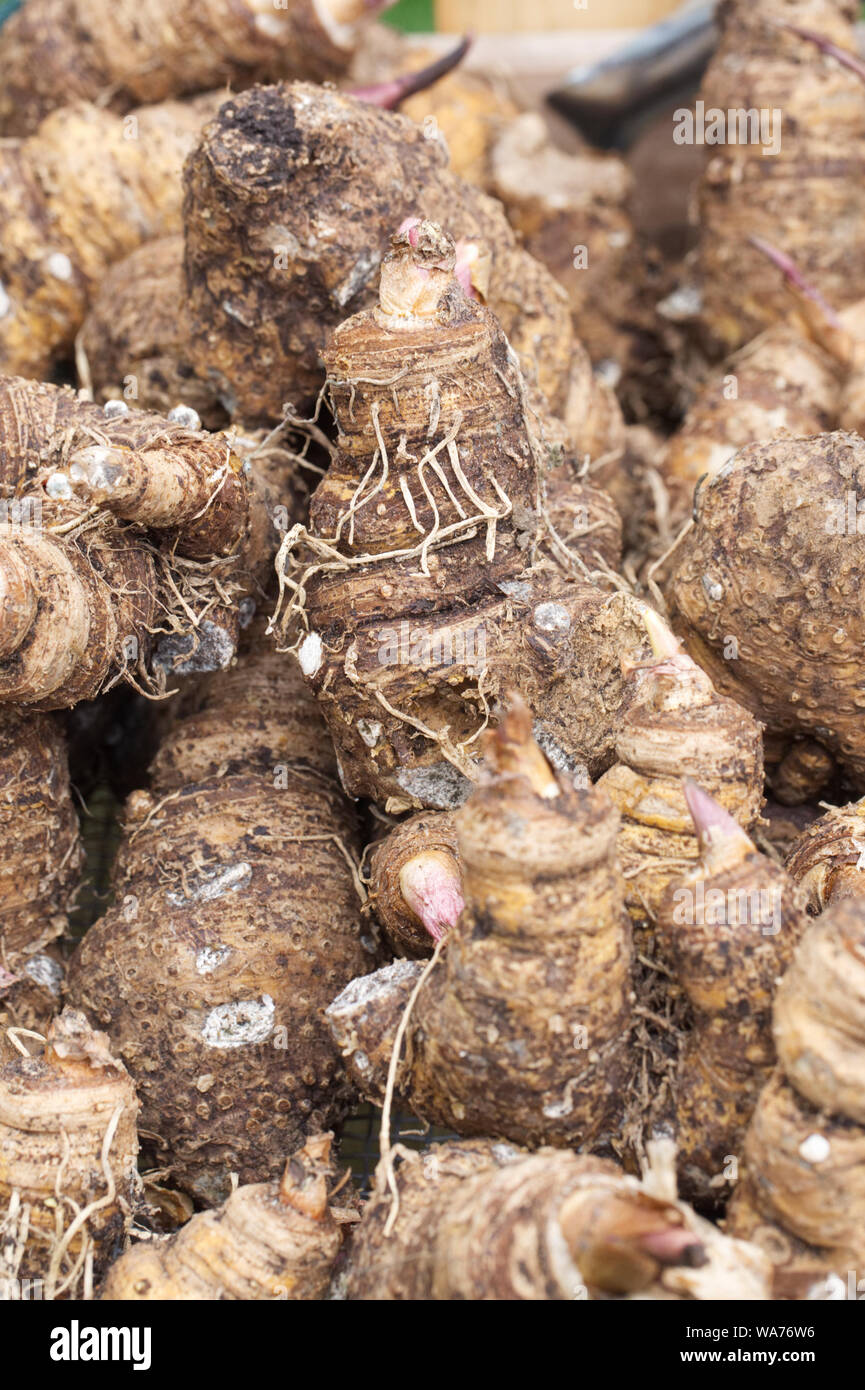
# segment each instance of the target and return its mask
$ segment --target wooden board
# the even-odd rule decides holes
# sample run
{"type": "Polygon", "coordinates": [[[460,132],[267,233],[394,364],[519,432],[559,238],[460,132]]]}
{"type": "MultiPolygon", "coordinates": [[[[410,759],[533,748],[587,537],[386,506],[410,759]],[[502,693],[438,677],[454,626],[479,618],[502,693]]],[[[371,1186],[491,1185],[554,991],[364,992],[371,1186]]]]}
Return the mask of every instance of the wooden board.
{"type": "Polygon", "coordinates": [[[680,0],[579,0],[579,4],[573,0],[435,0],[436,28],[443,32],[462,32],[469,30],[480,33],[537,32],[574,29],[593,30],[627,27],[641,28],[668,16],[679,6],[680,0]]]}

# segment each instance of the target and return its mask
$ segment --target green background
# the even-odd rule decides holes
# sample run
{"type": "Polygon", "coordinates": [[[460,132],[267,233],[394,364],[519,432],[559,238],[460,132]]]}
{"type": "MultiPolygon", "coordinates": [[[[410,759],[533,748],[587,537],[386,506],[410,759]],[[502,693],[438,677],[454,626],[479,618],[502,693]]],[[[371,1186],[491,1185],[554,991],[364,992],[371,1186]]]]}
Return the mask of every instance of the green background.
{"type": "Polygon", "coordinates": [[[416,31],[429,32],[434,29],[433,0],[399,0],[398,4],[393,7],[384,17],[387,22],[405,31],[416,31]]]}

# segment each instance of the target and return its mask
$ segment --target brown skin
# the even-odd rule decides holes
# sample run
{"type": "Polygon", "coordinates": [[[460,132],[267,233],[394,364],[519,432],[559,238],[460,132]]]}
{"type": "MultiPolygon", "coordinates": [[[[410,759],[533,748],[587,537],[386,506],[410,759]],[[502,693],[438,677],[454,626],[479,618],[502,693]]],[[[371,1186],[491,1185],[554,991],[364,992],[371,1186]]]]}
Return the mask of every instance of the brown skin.
{"type": "Polygon", "coordinates": [[[727,361],[699,390],[684,420],[668,444],[661,463],[661,472],[669,490],[674,523],[681,524],[690,513],[695,489],[703,477],[713,478],[742,446],[785,435],[796,437],[810,436],[831,428],[837,421],[839,402],[839,368],[819,346],[808,341],[794,326],[775,325],[727,361]]]}
{"type": "MultiPolygon", "coordinates": [[[[618,509],[607,491],[575,476],[574,463],[567,461],[542,473],[545,503],[549,523],[570,552],[579,557],[573,568],[576,575],[594,571],[605,565],[610,571],[618,571],[621,565],[623,544],[623,523],[618,509]]],[[[562,564],[562,551],[551,546],[552,555],[562,564]]]]}
{"type": "MultiPolygon", "coordinates": [[[[0,102],[0,131],[4,136],[29,134],[50,111],[74,101],[110,98],[111,109],[122,113],[139,104],[230,85],[234,90],[260,82],[300,76],[322,81],[340,76],[349,65],[357,35],[354,21],[342,30],[327,23],[349,13],[344,0],[290,0],[279,8],[250,0],[209,0],[206,6],[190,0],[146,0],[128,9],[107,8],[101,0],[27,0],[0,33],[0,62],[7,77],[0,102]]],[[[381,6],[356,6],[356,20],[381,6]]]]}
{"type": "Polygon", "coordinates": [[[837,772],[835,761],[829,751],[812,739],[797,739],[790,743],[788,739],[767,737],[764,742],[764,750],[767,766],[767,784],[777,802],[784,806],[797,807],[808,801],[815,801],[837,772]],[[780,749],[780,756],[776,759],[775,755],[780,749]]]}
{"type": "Polygon", "coordinates": [[[734,701],[719,696],[704,672],[679,648],[679,644],[655,613],[647,611],[646,624],[652,636],[654,662],[633,669],[627,683],[626,705],[616,733],[617,762],[598,783],[623,815],[617,850],[627,885],[627,904],[636,921],[654,920],[667,888],[698,856],[699,844],[685,798],[682,777],[692,777],[744,826],[752,826],[759,816],[762,797],[762,750],[759,724],[734,701]]]}
{"type": "Polygon", "coordinates": [[[632,349],[626,323],[633,310],[639,261],[635,246],[635,233],[626,206],[631,189],[631,177],[624,161],[615,155],[601,155],[587,148],[573,155],[555,147],[542,115],[529,111],[510,123],[493,147],[491,190],[501,200],[526,249],[551,271],[567,292],[576,331],[595,363],[607,358],[624,366],[632,349]],[[585,254],[585,264],[579,258],[580,248],[585,254]]]}
{"type": "MultiPolygon", "coordinates": [[[[379,308],[351,317],[333,336],[326,357],[339,433],[337,455],[313,499],[309,534],[297,530],[285,543],[277,566],[289,581],[280,619],[285,638],[296,632],[296,614],[304,607],[309,636],[293,636],[303,669],[320,699],[350,794],[371,796],[395,812],[415,807],[451,809],[463,799],[477,771],[477,739],[486,702],[491,708],[516,681],[540,720],[539,734],[563,765],[603,766],[612,751],[612,724],[621,699],[620,657],[643,649],[637,608],[632,599],[562,577],[575,571],[573,556],[554,547],[559,565],[527,571],[540,530],[537,501],[553,514],[569,495],[567,486],[544,501],[538,446],[522,377],[491,310],[466,297],[451,275],[453,244],[435,224],[424,223],[426,242],[418,250],[403,232],[383,267],[379,308]],[[388,454],[385,473],[379,440],[388,454]]],[[[603,497],[601,521],[615,514],[603,497]]]]}
{"type": "Polygon", "coordinates": [[[865,537],[843,525],[848,495],[865,491],[865,446],[859,436],[837,432],[803,440],[784,440],[744,448],[722,474],[700,492],[696,524],[678,548],[667,590],[676,621],[695,660],[707,671],[719,692],[733,696],[775,732],[804,734],[827,747],[858,783],[865,785],[865,747],[862,714],[865,704],[861,656],[865,635],[860,583],[865,537]],[[835,518],[840,508],[842,532],[835,518]]]}
{"type": "Polygon", "coordinates": [[[741,1159],[745,1132],[759,1095],[776,1059],[772,1035],[772,1004],[778,980],[787,967],[807,923],[802,897],[776,862],[759,853],[735,821],[704,793],[698,790],[694,816],[701,817],[701,863],[670,886],[659,909],[658,934],[661,951],[688,1003],[676,1074],[674,1127],[681,1192],[694,1200],[715,1204],[723,1194],[724,1172],[730,1156],[741,1159]]]}
{"type": "Polygon", "coordinates": [[[634,1297],[692,1299],[768,1297],[767,1263],[753,1247],[728,1240],[681,1202],[660,1198],[608,1161],[545,1149],[533,1156],[502,1142],[480,1141],[438,1143],[424,1154],[406,1153],[396,1171],[399,1208],[394,1219],[394,1198],[382,1182],[367,1206],[352,1243],[346,1292],[349,1300],[422,1301],[559,1301],[634,1297]]]}
{"type": "MultiPolygon", "coordinates": [[[[555,775],[532,737],[527,707],[517,703],[494,734],[488,735],[485,777],[456,817],[466,908],[448,935],[444,954],[417,997],[408,1025],[409,1050],[397,1077],[397,1089],[414,1113],[468,1135],[499,1135],[525,1143],[602,1144],[616,1123],[626,1078],[632,932],[623,908],[623,884],[614,858],[618,816],[601,792],[577,789],[555,775]]],[[[327,1012],[334,1033],[366,1093],[375,1095],[379,1080],[369,1062],[392,1051],[395,1031],[417,976],[393,966],[385,976],[357,982],[327,1012]],[[378,1041],[389,1033],[390,1049],[378,1041]]]]}
{"type": "Polygon", "coordinates": [[[209,435],[140,411],[107,416],[99,406],[80,400],[72,391],[13,378],[0,378],[0,492],[38,513],[14,515],[0,527],[0,586],[4,595],[3,629],[0,638],[0,700],[49,708],[66,708],[124,677],[164,688],[167,672],[190,662],[205,670],[229,661],[236,641],[239,599],[265,577],[275,539],[262,487],[253,482],[225,436],[209,435]],[[160,631],[169,635],[154,645],[160,631]]]}
{"type": "Polygon", "coordinates": [[[546,270],[519,247],[499,205],[448,171],[445,149],[406,117],[374,108],[338,91],[297,83],[256,89],[225,104],[207,129],[185,172],[186,275],[192,364],[246,421],[279,420],[286,399],[299,406],[317,395],[324,377],[320,358],[327,334],[349,315],[374,303],[378,269],[393,232],[407,216],[425,216],[445,224],[455,239],[483,239],[493,257],[488,297],[531,382],[538,382],[552,412],[567,417],[576,350],[565,295],[546,270]]]}
{"type": "Polygon", "coordinates": [[[53,943],[66,931],[68,913],[81,870],[82,855],[77,820],[69,782],[66,742],[62,729],[51,717],[4,709],[0,715],[0,784],[4,788],[0,804],[0,837],[5,848],[0,873],[0,971],[4,982],[0,989],[0,1029],[15,1025],[43,1030],[56,1010],[62,978],[62,965],[53,943]]]}
{"type": "Polygon", "coordinates": [[[157,570],[153,555],[141,545],[141,539],[105,516],[97,527],[84,532],[67,529],[85,523],[86,509],[80,505],[50,502],[40,488],[30,499],[41,503],[43,530],[6,523],[0,526],[0,584],[11,590],[13,579],[21,582],[12,614],[7,607],[0,675],[0,702],[43,709],[62,709],[95,697],[101,690],[123,678],[136,683],[148,680],[153,650],[151,634],[159,622],[157,570]]]}
{"type": "Polygon", "coordinates": [[[220,429],[228,417],[211,384],[196,375],[186,358],[182,315],[183,299],[183,238],[179,234],[147,242],[109,270],[95,294],[75,347],[83,386],[86,381],[96,400],[125,399],[130,405],[164,414],[181,403],[194,409],[207,428],[220,429]]]}
{"type": "Polygon", "coordinates": [[[789,1082],[808,1101],[865,1127],[865,1095],[862,1088],[862,1044],[865,1039],[865,906],[860,899],[846,899],[834,904],[820,920],[812,924],[804,938],[788,975],[782,983],[775,1006],[774,1029],[779,1061],[789,1082]]]}
{"type": "Polygon", "coordinates": [[[157,762],[157,778],[150,793],[134,793],[127,806],[126,832],[116,871],[115,905],[87,933],[70,966],[70,996],[104,1025],[138,1083],[154,1163],[170,1169],[174,1183],[208,1206],[224,1201],[234,1172],[242,1183],[273,1181],[304,1137],[338,1123],[355,1099],[323,1021],[322,1010],[337,991],[372,960],[361,940],[360,904],[345,855],[356,854],[354,815],[329,772],[316,765],[321,740],[314,709],[288,662],[252,652],[245,689],[233,678],[221,692],[215,682],[204,709],[173,728],[157,762]],[[298,716],[283,729],[275,721],[279,700],[298,716]],[[256,712],[243,719],[242,699],[256,701],[256,712]],[[225,720],[221,736],[216,723],[220,699],[225,720]]]}
{"type": "Polygon", "coordinates": [[[87,1286],[85,1255],[92,1259],[92,1277],[97,1281],[121,1247],[139,1198],[140,1184],[136,1168],[138,1104],[129,1074],[109,1049],[106,1035],[92,1031],[83,1015],[68,1007],[51,1025],[42,1055],[5,1061],[0,1070],[0,1206],[9,1236],[0,1255],[0,1278],[42,1279],[44,1298],[93,1296],[87,1286]],[[93,1203],[99,1203],[80,1223],[77,1216],[93,1203]]]}
{"type": "Polygon", "coordinates": [[[840,899],[865,897],[865,863],[862,858],[865,847],[865,800],[833,809],[807,828],[793,846],[786,861],[787,871],[807,895],[809,911],[816,916],[840,899]]]}
{"type": "Polygon", "coordinates": [[[150,768],[151,777],[160,790],[169,791],[218,775],[246,773],[253,768],[271,774],[276,766],[300,764],[328,779],[336,778],[336,762],[331,740],[303,686],[293,663],[273,647],[264,617],[258,617],[242,635],[240,655],[230,669],[203,676],[193,690],[185,683],[179,714],[156,753],[150,768]]]}
{"type": "Polygon", "coordinates": [[[332,1268],[342,1244],[341,1230],[328,1206],[328,1189],[335,1175],[329,1156],[332,1135],[310,1136],[303,1148],[290,1158],[280,1181],[235,1189],[220,1208],[194,1215],[177,1233],[162,1242],[142,1243],[132,1248],[112,1266],[99,1296],[106,1301],[214,1301],[251,1300],[306,1301],[325,1298],[332,1268]]]}
{"type": "Polygon", "coordinates": [[[778,1266],[779,1286],[799,1286],[831,1271],[846,1283],[848,1270],[861,1270],[865,1255],[865,1112],[862,1074],[865,1021],[865,907],[861,900],[847,899],[836,903],[808,930],[778,992],[773,1022],[780,1066],[762,1094],[746,1139],[746,1180],[736,1191],[728,1223],[734,1233],[751,1233],[778,1266]]]}
{"type": "Polygon", "coordinates": [[[0,533],[0,583],[4,593],[4,625],[0,643],[0,699],[60,710],[123,678],[164,690],[170,671],[213,670],[232,660],[238,632],[240,599],[262,594],[277,539],[270,510],[276,504],[291,518],[296,489],[281,449],[255,451],[254,441],[242,443],[244,462],[227,435],[212,435],[140,410],[105,411],[64,388],[0,377],[0,494],[21,493],[0,533]]]}
{"type": "Polygon", "coordinates": [[[834,303],[847,304],[865,293],[865,258],[851,239],[849,229],[861,224],[865,209],[861,168],[865,146],[865,88],[860,77],[804,39],[771,23],[776,20],[819,32],[853,54],[858,52],[854,29],[857,6],[849,0],[730,0],[721,8],[721,41],[702,83],[701,96],[707,108],[781,111],[781,146],[779,154],[763,156],[761,144],[734,142],[714,147],[699,192],[700,239],[697,264],[703,299],[701,321],[708,344],[720,356],[734,350],[767,326],[789,316],[790,303],[781,286],[768,283],[760,254],[748,241],[754,234],[779,243],[798,263],[807,277],[834,303]]]}
{"type": "Polygon", "coordinates": [[[45,379],[56,363],[69,354],[92,297],[109,267],[145,241],[180,230],[180,170],[203,125],[218,105],[218,99],[209,95],[187,103],[170,102],[138,109],[124,119],[94,105],[79,103],[52,114],[27,139],[4,142],[0,149],[0,280],[4,291],[0,321],[0,371],[45,379]],[[98,151],[98,179],[94,180],[94,151],[98,151]]]}

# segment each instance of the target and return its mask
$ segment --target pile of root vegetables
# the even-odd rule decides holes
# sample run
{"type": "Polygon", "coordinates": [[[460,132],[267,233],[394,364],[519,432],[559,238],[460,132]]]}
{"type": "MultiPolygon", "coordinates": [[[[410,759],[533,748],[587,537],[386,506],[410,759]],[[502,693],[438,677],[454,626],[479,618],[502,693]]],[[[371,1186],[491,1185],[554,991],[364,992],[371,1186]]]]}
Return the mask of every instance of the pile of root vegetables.
{"type": "Polygon", "coordinates": [[[705,105],[781,112],[779,151],[737,141],[707,149],[691,253],[671,265],[634,222],[627,162],[565,138],[496,78],[404,44],[365,0],[149,1],[122,15],[105,0],[27,0],[0,32],[0,1294],[55,1299],[738,1300],[839,1298],[865,1263],[865,497],[865,80],[849,0],[724,0],[705,105]],[[362,1106],[378,1117],[380,1161],[366,1190],[347,1167],[343,1126],[362,1106]]]}

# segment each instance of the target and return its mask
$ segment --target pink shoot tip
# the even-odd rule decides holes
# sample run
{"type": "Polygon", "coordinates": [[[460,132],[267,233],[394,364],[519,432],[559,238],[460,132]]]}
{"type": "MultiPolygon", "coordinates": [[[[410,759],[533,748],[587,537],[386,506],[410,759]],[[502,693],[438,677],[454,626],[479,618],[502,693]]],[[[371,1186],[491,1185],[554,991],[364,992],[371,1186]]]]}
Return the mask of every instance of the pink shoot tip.
{"type": "Polygon", "coordinates": [[[350,94],[359,100],[386,110],[395,110],[412,96],[430,88],[460,65],[473,44],[473,35],[466,35],[454,49],[418,71],[403,74],[399,77],[362,87],[351,89],[350,94]]]}
{"type": "Polygon", "coordinates": [[[814,303],[831,326],[840,329],[842,326],[836,312],[816,287],[807,281],[800,269],[789,255],[762,238],[752,234],[748,239],[750,244],[774,264],[797,291],[814,303]]]}
{"type": "Polygon", "coordinates": [[[457,922],[464,907],[462,881],[457,862],[451,854],[441,850],[426,850],[408,860],[402,867],[399,877],[400,890],[407,906],[421,922],[434,941],[439,942],[457,922]]]}
{"type": "Polygon", "coordinates": [[[747,852],[752,852],[754,847],[738,822],[708,793],[691,778],[684,778],[684,795],[703,850],[708,853],[722,845],[727,846],[737,845],[747,852]]]}
{"type": "Polygon", "coordinates": [[[681,1227],[668,1227],[645,1233],[639,1239],[638,1244],[662,1264],[667,1265],[685,1265],[691,1267],[697,1267],[706,1263],[707,1258],[704,1246],[697,1236],[681,1227]]]}

